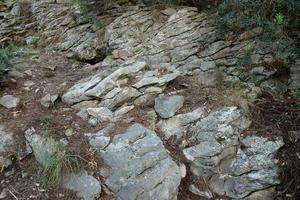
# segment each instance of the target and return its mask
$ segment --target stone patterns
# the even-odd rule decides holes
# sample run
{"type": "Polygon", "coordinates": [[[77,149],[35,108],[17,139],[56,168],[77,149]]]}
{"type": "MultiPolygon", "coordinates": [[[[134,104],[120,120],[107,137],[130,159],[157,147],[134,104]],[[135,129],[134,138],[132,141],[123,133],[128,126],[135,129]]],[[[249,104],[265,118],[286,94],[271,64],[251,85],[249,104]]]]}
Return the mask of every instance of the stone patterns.
{"type": "Polygon", "coordinates": [[[123,101],[124,99],[131,98],[135,97],[139,95],[138,91],[133,88],[127,87],[127,92],[119,90],[115,91],[114,89],[120,88],[120,84],[118,83],[118,79],[123,76],[132,76],[141,70],[146,66],[146,62],[140,61],[142,62],[128,63],[123,65],[118,69],[106,77],[103,75],[103,71],[91,77],[84,79],[80,81],[68,90],[62,97],[64,101],[71,104],[77,103],[86,100],[90,100],[94,98],[101,98],[109,100],[108,104],[114,105],[119,103],[119,101],[123,101]],[[110,94],[110,96],[106,98],[105,96],[114,90],[114,94],[110,94]],[[114,101],[114,97],[117,99],[114,101]]]}
{"type": "Polygon", "coordinates": [[[183,106],[184,100],[184,96],[174,95],[172,96],[160,96],[155,99],[155,110],[159,115],[160,117],[164,119],[169,118],[175,115],[176,111],[177,111],[183,106]]]}
{"type": "Polygon", "coordinates": [[[282,138],[275,138],[271,139],[255,136],[249,136],[241,139],[241,132],[249,127],[250,122],[242,111],[235,107],[226,107],[218,111],[211,113],[206,117],[199,120],[196,124],[189,127],[188,134],[189,135],[188,142],[193,144],[192,146],[184,149],[183,152],[185,156],[191,163],[191,169],[194,175],[200,176],[204,178],[208,184],[211,191],[220,195],[224,195],[236,199],[242,199],[255,192],[257,196],[265,195],[266,198],[273,194],[267,193],[267,189],[278,184],[278,179],[277,162],[274,157],[276,153],[284,144],[282,138]]]}
{"type": "Polygon", "coordinates": [[[169,119],[161,119],[157,125],[163,132],[166,138],[168,138],[172,136],[173,135],[177,136],[177,138],[181,138],[184,136],[185,136],[186,131],[188,128],[192,123],[197,121],[204,116],[205,111],[204,108],[199,108],[189,113],[179,114],[174,116],[169,119]]]}
{"type": "Polygon", "coordinates": [[[138,124],[134,124],[125,133],[115,136],[107,147],[99,151],[101,156],[110,169],[110,171],[106,178],[105,184],[117,195],[119,199],[127,200],[128,199],[154,199],[167,200],[176,199],[177,194],[177,190],[181,180],[181,173],[179,168],[168,154],[162,142],[155,132],[149,130],[138,124]]]}
{"type": "Polygon", "coordinates": [[[71,174],[68,178],[66,182],[64,182],[64,186],[65,188],[76,192],[78,197],[82,198],[85,200],[93,200],[99,197],[101,192],[101,186],[98,180],[96,179],[92,176],[88,175],[89,174],[85,171],[82,171],[82,172],[75,174],[71,174]]]}

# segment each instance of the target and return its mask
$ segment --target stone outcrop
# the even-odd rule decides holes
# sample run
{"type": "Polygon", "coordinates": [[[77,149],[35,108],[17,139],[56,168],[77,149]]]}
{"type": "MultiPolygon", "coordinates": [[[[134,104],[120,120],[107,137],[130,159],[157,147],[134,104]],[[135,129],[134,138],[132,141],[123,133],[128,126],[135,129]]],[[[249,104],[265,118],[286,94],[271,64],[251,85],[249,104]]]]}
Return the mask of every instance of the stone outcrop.
{"type": "Polygon", "coordinates": [[[221,195],[225,195],[235,199],[241,199],[246,197],[254,192],[258,192],[267,196],[273,195],[265,191],[269,188],[278,184],[277,162],[274,158],[276,151],[284,145],[282,138],[274,138],[274,140],[256,136],[241,137],[241,132],[250,126],[250,122],[242,111],[234,107],[228,107],[215,112],[200,120],[196,124],[189,127],[187,135],[189,136],[188,143],[192,143],[193,145],[183,150],[184,155],[191,163],[191,169],[194,175],[202,177],[206,180],[212,192],[221,195]]]}
{"type": "Polygon", "coordinates": [[[167,200],[176,199],[178,188],[182,177],[180,169],[168,154],[162,142],[155,132],[149,130],[138,124],[130,126],[126,132],[116,136],[110,141],[105,139],[105,130],[101,133],[97,133],[96,137],[91,135],[89,140],[91,144],[98,152],[101,157],[109,167],[104,174],[106,179],[105,184],[117,195],[119,199],[156,199],[167,200]],[[107,140],[109,142],[102,143],[107,140]]]}
{"type": "MultiPolygon", "coordinates": [[[[240,35],[234,40],[230,39],[230,32],[222,35],[218,32],[216,22],[209,16],[191,7],[177,7],[160,10],[142,5],[133,5],[125,0],[122,8],[117,5],[109,11],[95,17],[94,22],[102,22],[97,25],[83,15],[77,6],[70,5],[68,0],[60,0],[57,4],[52,1],[36,1],[30,4],[29,15],[22,13],[18,3],[0,2],[0,42],[6,43],[11,40],[29,44],[42,46],[62,52],[69,58],[92,64],[85,75],[62,95],[61,99],[75,110],[79,116],[95,127],[101,123],[106,127],[94,134],[89,133],[85,134],[90,144],[96,151],[107,167],[101,166],[100,173],[103,179],[103,185],[119,199],[146,199],[172,200],[176,199],[181,180],[190,169],[192,175],[204,179],[208,187],[207,191],[201,191],[194,183],[187,183],[191,193],[210,199],[216,194],[235,199],[270,199],[275,185],[279,184],[276,153],[284,144],[282,138],[272,138],[253,136],[242,136],[242,132],[249,128],[251,121],[243,110],[237,107],[225,107],[213,112],[200,104],[193,111],[185,113],[184,104],[185,94],[167,91],[170,84],[179,77],[195,76],[201,85],[213,86],[229,82],[239,83],[245,87],[246,96],[255,99],[262,89],[275,93],[284,93],[289,89],[299,89],[299,59],[291,66],[289,86],[285,81],[274,79],[278,72],[265,66],[274,64],[274,58],[268,47],[262,48],[261,43],[253,39],[262,32],[262,28],[255,28],[240,35]],[[118,134],[118,123],[122,123],[122,116],[138,107],[148,107],[145,113],[151,129],[159,128],[161,135],[138,124],[131,125],[124,133],[118,134]],[[173,160],[163,143],[174,136],[181,143],[177,149],[185,158],[188,167],[173,160]],[[250,69],[242,63],[246,58],[254,67],[250,69]]],[[[99,198],[102,188],[99,180],[83,171],[71,174],[63,180],[63,187],[74,191],[78,197],[88,200],[99,198]]],[[[36,159],[43,167],[47,161],[55,152],[59,141],[36,134],[34,129],[28,129],[24,135],[36,159]]],[[[6,151],[14,144],[13,137],[0,126],[0,169],[11,164],[6,151]]],[[[20,101],[10,95],[0,99],[0,104],[8,108],[15,108],[20,101]]],[[[43,106],[50,107],[60,96],[48,94],[40,100],[43,106]]],[[[11,61],[15,68],[26,69],[30,67],[18,59],[11,61]]],[[[15,78],[24,78],[28,73],[11,70],[10,75],[15,78]]],[[[70,138],[75,133],[70,129],[65,134],[70,138]]],[[[25,86],[29,88],[36,83],[26,81],[25,86]]],[[[55,71],[55,66],[47,69],[55,71]]]]}
{"type": "Polygon", "coordinates": [[[15,141],[13,137],[12,133],[7,132],[7,131],[3,125],[0,125],[0,172],[1,172],[6,168],[12,164],[10,152],[13,152],[15,149],[15,141]]]}

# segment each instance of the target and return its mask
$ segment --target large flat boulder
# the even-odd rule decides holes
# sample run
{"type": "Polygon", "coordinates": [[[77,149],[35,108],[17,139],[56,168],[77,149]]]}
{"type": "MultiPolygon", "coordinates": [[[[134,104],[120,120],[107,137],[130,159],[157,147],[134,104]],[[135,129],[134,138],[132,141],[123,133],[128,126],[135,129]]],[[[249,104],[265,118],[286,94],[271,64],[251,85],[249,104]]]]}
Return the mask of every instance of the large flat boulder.
{"type": "Polygon", "coordinates": [[[112,139],[111,143],[102,150],[98,149],[101,156],[105,162],[109,167],[109,171],[106,175],[106,179],[105,184],[117,195],[119,199],[125,200],[132,199],[140,199],[147,200],[154,199],[167,200],[176,199],[178,187],[181,180],[181,173],[179,168],[177,165],[168,154],[162,142],[155,132],[149,130],[138,124],[134,124],[124,133],[116,136],[112,139]]]}

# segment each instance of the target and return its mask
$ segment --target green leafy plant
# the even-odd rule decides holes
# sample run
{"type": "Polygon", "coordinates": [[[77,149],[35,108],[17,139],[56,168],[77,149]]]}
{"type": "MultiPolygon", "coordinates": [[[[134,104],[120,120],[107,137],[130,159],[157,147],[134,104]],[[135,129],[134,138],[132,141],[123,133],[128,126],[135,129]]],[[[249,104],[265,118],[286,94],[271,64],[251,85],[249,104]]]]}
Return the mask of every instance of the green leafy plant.
{"type": "Polygon", "coordinates": [[[3,78],[4,72],[7,67],[8,69],[9,63],[9,61],[17,55],[18,51],[18,49],[14,44],[10,43],[6,46],[0,46],[0,81],[3,78]]]}
{"type": "Polygon", "coordinates": [[[280,25],[283,24],[284,20],[284,16],[280,13],[277,13],[275,16],[274,21],[278,24],[280,25]]]}
{"type": "Polygon", "coordinates": [[[292,90],[291,90],[289,94],[292,98],[300,98],[300,90],[296,89],[292,90]]]}
{"type": "Polygon", "coordinates": [[[222,145],[226,140],[226,138],[224,137],[217,137],[216,139],[218,143],[222,145]]]}
{"type": "Polygon", "coordinates": [[[76,156],[72,155],[67,152],[65,147],[61,144],[57,144],[54,152],[46,161],[43,167],[43,176],[46,181],[47,185],[51,187],[58,187],[61,183],[64,177],[69,174],[72,173],[78,172],[80,169],[80,165],[78,160],[76,156]]]}

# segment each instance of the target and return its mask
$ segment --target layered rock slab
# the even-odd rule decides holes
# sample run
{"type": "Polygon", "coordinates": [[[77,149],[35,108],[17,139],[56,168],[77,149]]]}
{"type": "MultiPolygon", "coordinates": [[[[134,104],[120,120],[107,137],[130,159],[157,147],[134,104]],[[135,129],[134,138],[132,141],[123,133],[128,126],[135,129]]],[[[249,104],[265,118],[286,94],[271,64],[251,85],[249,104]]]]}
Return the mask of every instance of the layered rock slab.
{"type": "Polygon", "coordinates": [[[272,196],[271,191],[269,188],[279,184],[277,160],[275,158],[276,153],[284,144],[282,138],[266,138],[255,136],[242,137],[241,133],[250,126],[250,122],[243,111],[235,107],[226,107],[218,111],[211,113],[206,117],[199,120],[196,124],[189,127],[188,132],[189,138],[187,139],[190,147],[183,149],[184,156],[191,162],[191,169],[193,174],[204,178],[209,186],[211,192],[237,199],[250,198],[253,192],[262,199],[272,196]]]}
{"type": "Polygon", "coordinates": [[[177,190],[181,180],[181,173],[179,168],[175,162],[171,158],[168,154],[162,142],[155,132],[149,130],[138,124],[133,124],[125,133],[115,136],[112,140],[110,144],[102,149],[97,150],[110,169],[106,176],[105,184],[117,195],[119,199],[127,200],[128,199],[156,199],[165,200],[176,199],[177,194],[177,190]]]}

